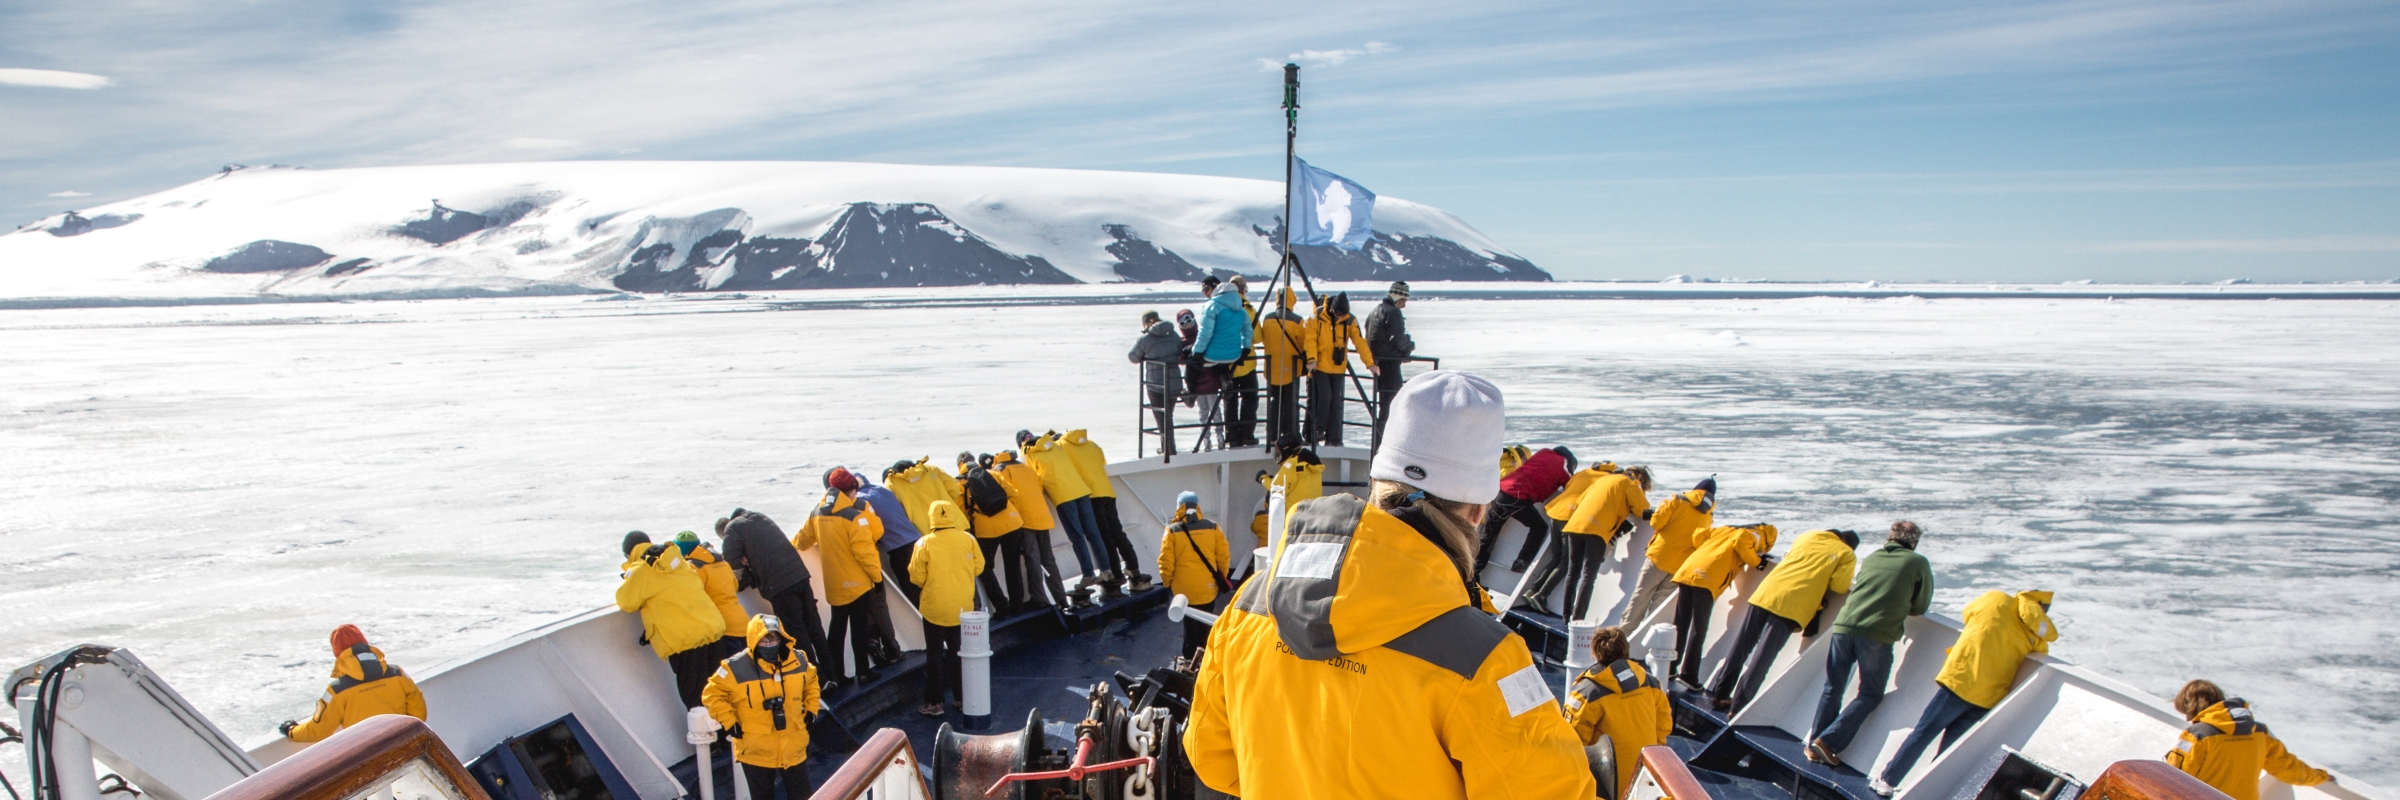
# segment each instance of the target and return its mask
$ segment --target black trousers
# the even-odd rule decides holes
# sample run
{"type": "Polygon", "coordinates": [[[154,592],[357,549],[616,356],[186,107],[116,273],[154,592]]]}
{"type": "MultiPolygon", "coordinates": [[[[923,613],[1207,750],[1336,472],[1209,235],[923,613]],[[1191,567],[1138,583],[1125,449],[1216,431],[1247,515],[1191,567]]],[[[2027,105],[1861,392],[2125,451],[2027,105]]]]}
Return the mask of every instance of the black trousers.
{"type": "Polygon", "coordinates": [[[1160,390],[1152,389],[1147,392],[1147,403],[1151,406],[1159,441],[1158,452],[1163,455],[1173,455],[1176,451],[1173,423],[1173,414],[1174,402],[1168,394],[1160,390]]]}
{"type": "Polygon", "coordinates": [[[1091,496],[1094,514],[1098,522],[1102,539],[1109,551],[1109,559],[1113,570],[1121,570],[1120,574],[1127,578],[1141,573],[1140,557],[1130,541],[1117,510],[1116,497],[1091,496]]]}
{"type": "Polygon", "coordinates": [[[808,655],[813,663],[824,663],[822,643],[824,635],[814,595],[808,581],[803,582],[767,598],[776,615],[781,620],[787,634],[795,639],[795,646],[808,655]]]}
{"type": "Polygon", "coordinates": [[[1027,570],[1036,580],[1045,581],[1051,597],[1050,603],[1066,603],[1068,595],[1064,589],[1064,576],[1057,563],[1050,530],[1027,528],[1018,530],[1015,535],[1019,537],[1027,570]]]}
{"type": "Polygon", "coordinates": [[[1699,686],[1698,674],[1715,601],[1714,595],[1707,588],[1678,584],[1676,620],[1678,661],[1676,676],[1688,685],[1699,686]]]}
{"type": "Polygon", "coordinates": [[[1297,375],[1291,382],[1280,385],[1268,385],[1267,390],[1267,403],[1266,410],[1269,441],[1279,440],[1285,434],[1299,436],[1302,410],[1299,404],[1301,382],[1297,375]]]}
{"type": "Polygon", "coordinates": [[[1754,695],[1791,635],[1800,625],[1759,607],[1751,606],[1745,609],[1745,615],[1723,667],[1710,688],[1710,694],[1718,698],[1733,700],[1733,710],[1738,712],[1754,695]]]}
{"type": "Polygon", "coordinates": [[[1403,386],[1404,382],[1399,361],[1379,361],[1378,366],[1380,373],[1375,376],[1373,383],[1377,397],[1377,406],[1373,421],[1372,447],[1379,447],[1393,399],[1403,386]]]}
{"type": "MultiPolygon", "coordinates": [[[[1212,626],[1187,616],[1182,621],[1183,634],[1180,653],[1182,657],[1189,658],[1206,644],[1212,626]]],[[[1194,605],[1192,609],[1213,613],[1224,600],[1222,594],[1206,605],[1194,605]]]]}
{"type": "Polygon", "coordinates": [[[1228,377],[1225,387],[1224,402],[1224,415],[1226,427],[1226,439],[1229,446],[1254,446],[1259,443],[1257,438],[1259,378],[1255,370],[1246,375],[1228,377]]]}
{"type": "Polygon", "coordinates": [[[978,579],[983,588],[986,602],[997,612],[1013,608],[1025,599],[1025,571],[1016,531],[1000,536],[976,539],[987,566],[978,579]],[[1006,572],[1007,590],[1002,591],[1002,572],[1006,572]]]}
{"type": "Polygon", "coordinates": [[[781,800],[805,800],[813,791],[808,765],[804,762],[784,769],[776,769],[741,763],[742,776],[748,784],[752,800],[778,800],[776,789],[778,781],[782,782],[784,794],[781,800]]]}
{"type": "Polygon", "coordinates": [[[846,678],[850,673],[845,671],[838,657],[845,631],[849,633],[851,659],[861,672],[897,661],[900,649],[892,630],[882,584],[877,584],[852,602],[834,607],[826,644],[828,659],[823,668],[837,678],[846,678]]]}
{"type": "Polygon", "coordinates": [[[899,587],[912,606],[920,602],[921,588],[910,581],[908,565],[914,550],[913,544],[899,546],[883,553],[883,563],[887,584],[899,587]]]}
{"type": "Polygon", "coordinates": [[[923,670],[924,680],[921,702],[925,704],[944,702],[945,692],[955,695],[963,703],[963,693],[960,662],[961,630],[959,626],[940,625],[928,620],[921,620],[925,642],[926,664],[923,670]]]}
{"type": "Polygon", "coordinates": [[[1523,572],[1536,553],[1548,529],[1548,518],[1542,513],[1540,502],[1518,498],[1504,492],[1489,507],[1479,529],[1480,544],[1474,567],[1478,575],[1488,566],[1496,541],[1506,522],[1514,519],[1527,526],[1527,533],[1511,571],[1523,572]]]}
{"type": "Polygon", "coordinates": [[[1563,537],[1567,546],[1568,588],[1567,603],[1561,614],[1571,621],[1583,618],[1594,592],[1597,576],[1611,548],[1612,541],[1596,535],[1567,534],[1563,537]]]}
{"type": "Polygon", "coordinates": [[[702,689],[721,661],[719,642],[711,642],[668,655],[666,660],[673,674],[679,698],[686,708],[699,707],[702,689]]]}
{"type": "Polygon", "coordinates": [[[1546,597],[1566,575],[1568,559],[1568,545],[1566,540],[1570,535],[1563,532],[1564,520],[1552,519],[1545,516],[1548,548],[1529,574],[1527,589],[1520,595],[1525,599],[1537,599],[1546,597]]]}
{"type": "Polygon", "coordinates": [[[1310,378],[1307,423],[1309,430],[1308,441],[1329,446],[1340,446],[1342,442],[1346,374],[1312,372],[1310,378]]]}

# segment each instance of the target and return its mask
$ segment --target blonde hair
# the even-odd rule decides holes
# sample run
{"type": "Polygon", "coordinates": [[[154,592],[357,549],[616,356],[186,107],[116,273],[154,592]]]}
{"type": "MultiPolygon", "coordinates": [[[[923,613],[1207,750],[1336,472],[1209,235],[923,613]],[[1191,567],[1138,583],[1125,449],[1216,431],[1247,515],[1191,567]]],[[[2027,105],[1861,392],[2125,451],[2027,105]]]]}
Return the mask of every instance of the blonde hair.
{"type": "Polygon", "coordinates": [[[1424,509],[1446,545],[1447,553],[1462,573],[1472,577],[1472,560],[1479,545],[1475,521],[1469,517],[1469,509],[1480,505],[1455,502],[1423,493],[1420,488],[1400,482],[1378,479],[1370,484],[1369,503],[1377,508],[1392,511],[1414,505],[1424,509]],[[1412,502],[1409,498],[1413,494],[1421,494],[1420,498],[1412,502]]]}

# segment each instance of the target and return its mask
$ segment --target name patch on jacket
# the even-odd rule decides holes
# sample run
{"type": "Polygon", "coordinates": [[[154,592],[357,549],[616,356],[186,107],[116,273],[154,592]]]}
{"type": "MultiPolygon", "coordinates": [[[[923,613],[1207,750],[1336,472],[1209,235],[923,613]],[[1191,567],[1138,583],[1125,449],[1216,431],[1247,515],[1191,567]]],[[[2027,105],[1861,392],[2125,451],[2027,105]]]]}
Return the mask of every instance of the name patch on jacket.
{"type": "Polygon", "coordinates": [[[1537,667],[1530,665],[1499,680],[1497,686],[1509,708],[1510,717],[1514,717],[1535,709],[1555,699],[1537,667]]]}

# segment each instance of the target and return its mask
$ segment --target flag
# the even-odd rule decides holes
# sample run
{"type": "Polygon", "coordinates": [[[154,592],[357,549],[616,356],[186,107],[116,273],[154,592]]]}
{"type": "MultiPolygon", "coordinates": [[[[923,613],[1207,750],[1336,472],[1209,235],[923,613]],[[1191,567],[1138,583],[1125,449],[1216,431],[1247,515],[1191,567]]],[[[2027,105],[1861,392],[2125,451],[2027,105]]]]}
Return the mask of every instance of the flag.
{"type": "Polygon", "coordinates": [[[1293,245],[1331,245],[1347,250],[1359,250],[1372,235],[1372,214],[1376,195],[1357,183],[1294,158],[1290,190],[1291,220],[1290,239],[1293,245]]]}

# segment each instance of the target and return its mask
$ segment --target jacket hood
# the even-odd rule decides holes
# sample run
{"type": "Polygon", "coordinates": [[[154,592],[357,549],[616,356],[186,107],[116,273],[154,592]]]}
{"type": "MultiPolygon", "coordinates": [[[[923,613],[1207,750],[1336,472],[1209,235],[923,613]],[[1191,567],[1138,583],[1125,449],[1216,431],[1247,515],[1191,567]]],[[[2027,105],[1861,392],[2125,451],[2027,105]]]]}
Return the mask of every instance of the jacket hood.
{"type": "Polygon", "coordinates": [[[1075,446],[1080,446],[1085,444],[1089,441],[1088,432],[1084,429],[1077,429],[1068,431],[1064,434],[1063,439],[1067,444],[1075,446]]]}
{"type": "Polygon", "coordinates": [[[1692,489],[1682,494],[1683,498],[1697,510],[1703,513],[1714,513],[1716,501],[1712,493],[1707,492],[1697,489],[1692,489]]]}
{"type": "Polygon", "coordinates": [[[1221,291],[1211,296],[1208,301],[1211,304],[1232,309],[1240,309],[1244,307],[1244,300],[1239,294],[1228,291],[1221,291]]]}
{"type": "Polygon", "coordinates": [[[1027,456],[1039,453],[1047,453],[1057,449],[1058,444],[1055,438],[1045,436],[1037,438],[1024,444],[1023,448],[1027,456]]]}
{"type": "Polygon", "coordinates": [[[2239,722],[2256,722],[2245,701],[2240,698],[2228,698],[2201,711],[2193,721],[2208,724],[2231,733],[2239,722]]]}
{"type": "Polygon", "coordinates": [[[934,530],[966,530],[966,521],[956,505],[947,500],[937,500],[929,505],[929,519],[934,530]]]}
{"type": "Polygon", "coordinates": [[[1295,291],[1287,285],[1279,292],[1279,307],[1285,309],[1290,309],[1296,307],[1297,301],[1297,295],[1295,291]]]}
{"type": "Polygon", "coordinates": [[[993,455],[991,468],[997,470],[1007,465],[1020,462],[1017,453],[1012,450],[1003,450],[993,455]]]}
{"type": "MultiPolygon", "coordinates": [[[[366,680],[366,671],[357,652],[358,647],[338,653],[332,673],[336,678],[345,677],[355,680],[366,680]]],[[[367,657],[383,665],[384,670],[388,671],[389,666],[380,649],[362,642],[360,643],[367,652],[367,657]]]]}
{"type": "MultiPolygon", "coordinates": [[[[756,651],[760,641],[770,628],[768,615],[753,615],[748,623],[745,635],[745,649],[754,659],[757,655],[756,651]]],[[[788,665],[793,663],[800,648],[793,645],[791,635],[786,631],[782,631],[780,620],[777,620],[773,629],[783,633],[786,641],[786,657],[782,663],[788,665]]]]}
{"type": "Polygon", "coordinates": [[[1467,602],[1467,593],[1456,565],[1441,549],[1407,523],[1344,492],[1304,502],[1294,509],[1280,557],[1270,580],[1245,589],[1244,603],[1273,616],[1283,643],[1301,658],[1322,660],[1382,646],[1467,602]]]}
{"type": "Polygon", "coordinates": [[[680,549],[670,544],[664,545],[651,545],[628,554],[627,560],[622,566],[623,571],[630,572],[639,569],[653,569],[663,571],[672,571],[687,563],[680,549]],[[663,547],[663,551],[654,562],[648,560],[642,555],[652,548],[663,547]]]}
{"type": "Polygon", "coordinates": [[[1760,545],[1757,551],[1764,553],[1772,549],[1776,544],[1778,537],[1778,530],[1771,524],[1760,523],[1750,527],[1760,535],[1760,545]]]}
{"type": "Polygon", "coordinates": [[[1177,330],[1173,322],[1162,320],[1150,326],[1147,332],[1147,336],[1160,337],[1178,337],[1177,330]]]}
{"type": "Polygon", "coordinates": [[[2053,642],[2059,637],[2059,632],[2048,616],[2045,608],[2053,599],[2053,592],[2038,590],[2029,590],[2015,595],[2017,616],[2020,622],[2031,635],[2042,642],[2053,642]]]}

